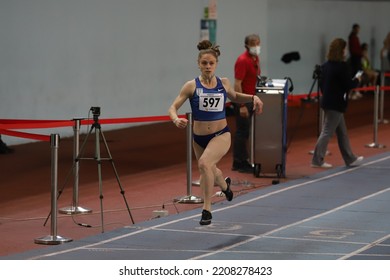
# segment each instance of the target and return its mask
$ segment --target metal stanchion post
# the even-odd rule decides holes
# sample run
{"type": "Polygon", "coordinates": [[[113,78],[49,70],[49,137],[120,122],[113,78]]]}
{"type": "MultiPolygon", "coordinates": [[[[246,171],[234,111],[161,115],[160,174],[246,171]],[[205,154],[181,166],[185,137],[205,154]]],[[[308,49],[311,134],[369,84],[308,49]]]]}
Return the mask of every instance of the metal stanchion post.
{"type": "Polygon", "coordinates": [[[80,128],[81,120],[83,119],[74,119],[75,122],[74,127],[74,146],[73,153],[74,167],[73,172],[74,178],[73,193],[73,197],[72,206],[61,208],[58,213],[67,214],[83,214],[90,213],[93,211],[90,209],[79,206],[79,160],[77,160],[77,158],[79,154],[79,144],[80,128]]]}
{"type": "Polygon", "coordinates": [[[379,118],[378,122],[384,124],[388,124],[388,120],[384,119],[384,89],[383,89],[385,85],[385,78],[386,78],[384,74],[386,72],[382,71],[381,72],[381,82],[380,99],[379,117],[379,118]]]}
{"type": "Polygon", "coordinates": [[[35,244],[55,245],[63,243],[72,241],[72,239],[63,237],[57,235],[57,192],[58,170],[58,158],[59,138],[59,134],[52,134],[50,139],[51,145],[51,233],[50,235],[35,239],[35,244]]]}
{"type": "Polygon", "coordinates": [[[369,148],[385,148],[385,146],[377,143],[378,125],[378,115],[379,97],[379,88],[377,85],[374,95],[374,142],[372,143],[364,145],[369,148]]]}
{"type": "Polygon", "coordinates": [[[175,202],[181,203],[194,204],[199,203],[203,203],[203,199],[199,197],[192,195],[191,191],[192,181],[192,140],[193,136],[192,131],[192,113],[187,113],[188,124],[187,125],[187,195],[179,198],[174,199],[175,202]]]}

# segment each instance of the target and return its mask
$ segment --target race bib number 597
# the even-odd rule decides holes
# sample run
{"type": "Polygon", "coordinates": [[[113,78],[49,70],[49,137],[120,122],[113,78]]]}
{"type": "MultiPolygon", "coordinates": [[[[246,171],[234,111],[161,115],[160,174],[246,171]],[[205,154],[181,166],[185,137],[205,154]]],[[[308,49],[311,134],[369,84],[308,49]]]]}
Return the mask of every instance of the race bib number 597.
{"type": "Polygon", "coordinates": [[[223,111],[224,105],[224,97],[222,93],[207,93],[209,94],[200,93],[199,96],[199,110],[204,111],[220,112],[223,111]]]}

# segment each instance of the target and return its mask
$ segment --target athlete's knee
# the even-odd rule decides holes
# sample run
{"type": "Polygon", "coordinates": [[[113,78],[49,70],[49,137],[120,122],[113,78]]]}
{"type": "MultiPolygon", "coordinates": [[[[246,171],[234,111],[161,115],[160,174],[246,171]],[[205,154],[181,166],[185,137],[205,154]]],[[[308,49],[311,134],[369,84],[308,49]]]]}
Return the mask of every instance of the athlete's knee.
{"type": "Polygon", "coordinates": [[[198,162],[198,168],[201,173],[213,172],[212,171],[212,165],[206,160],[202,158],[200,158],[198,162]]]}

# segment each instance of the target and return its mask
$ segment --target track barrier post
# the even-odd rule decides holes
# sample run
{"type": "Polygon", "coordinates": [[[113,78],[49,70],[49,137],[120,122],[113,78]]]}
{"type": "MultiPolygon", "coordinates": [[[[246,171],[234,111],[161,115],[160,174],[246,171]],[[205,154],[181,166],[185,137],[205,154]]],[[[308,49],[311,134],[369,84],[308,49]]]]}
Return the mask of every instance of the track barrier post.
{"type": "Polygon", "coordinates": [[[57,194],[58,190],[57,186],[58,180],[58,160],[59,138],[59,134],[51,134],[50,138],[51,148],[51,231],[50,235],[45,236],[34,240],[36,244],[55,245],[64,243],[72,241],[72,239],[63,237],[57,235],[57,194]]]}
{"type": "Polygon", "coordinates": [[[182,203],[192,204],[203,203],[203,199],[199,197],[192,195],[192,142],[193,136],[192,125],[193,127],[192,113],[186,113],[186,114],[188,121],[186,135],[187,145],[187,195],[179,198],[174,199],[175,202],[182,203]]]}
{"type": "Polygon", "coordinates": [[[74,167],[73,171],[74,179],[73,192],[73,196],[72,205],[68,207],[61,208],[58,213],[65,214],[83,214],[90,213],[93,211],[90,209],[79,206],[79,160],[77,160],[77,158],[79,154],[79,144],[80,132],[81,120],[83,119],[73,119],[74,121],[74,140],[73,153],[74,167]]]}
{"type": "Polygon", "coordinates": [[[385,146],[381,144],[378,144],[378,116],[379,98],[379,86],[376,86],[376,88],[374,94],[374,129],[373,142],[369,144],[364,145],[369,148],[385,148],[385,146]]]}
{"type": "Polygon", "coordinates": [[[384,124],[388,124],[388,120],[384,119],[384,96],[385,78],[386,80],[385,72],[383,71],[381,71],[381,76],[380,78],[381,82],[380,99],[379,117],[379,123],[384,124]]]}

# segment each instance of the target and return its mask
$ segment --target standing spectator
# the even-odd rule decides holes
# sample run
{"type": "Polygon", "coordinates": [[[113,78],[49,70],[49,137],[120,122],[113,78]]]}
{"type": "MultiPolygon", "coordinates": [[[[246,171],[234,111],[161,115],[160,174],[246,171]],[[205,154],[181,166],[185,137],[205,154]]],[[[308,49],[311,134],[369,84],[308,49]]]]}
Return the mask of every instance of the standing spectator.
{"type": "MultiPolygon", "coordinates": [[[[261,73],[259,57],[261,47],[260,46],[260,37],[256,34],[252,34],[245,37],[245,51],[236,60],[234,71],[235,81],[234,86],[234,90],[238,92],[243,92],[251,95],[255,95],[257,78],[261,73]]],[[[236,121],[236,129],[234,137],[233,156],[233,161],[232,170],[237,170],[244,173],[253,173],[253,166],[248,161],[249,157],[248,150],[248,142],[250,131],[252,112],[253,105],[251,102],[244,104],[234,104],[234,109],[236,121]]]]}
{"type": "MultiPolygon", "coordinates": [[[[355,23],[354,25],[353,23],[352,29],[349,35],[348,40],[349,53],[350,55],[349,61],[351,69],[351,77],[353,77],[358,71],[362,70],[362,50],[360,40],[358,34],[359,36],[360,29],[360,25],[355,23]]],[[[355,91],[350,95],[351,99],[358,99],[362,97],[361,93],[357,91],[355,91]]]]}
{"type": "Polygon", "coordinates": [[[362,58],[362,50],[360,40],[358,35],[360,31],[360,27],[358,24],[354,24],[348,38],[348,43],[350,58],[351,72],[352,78],[356,73],[357,71],[362,70],[361,60],[362,58]]]}
{"type": "Polygon", "coordinates": [[[369,57],[368,52],[368,45],[367,43],[363,43],[361,47],[362,49],[362,63],[361,61],[363,73],[362,80],[362,84],[367,84],[372,86],[376,86],[379,73],[375,70],[372,68],[369,57]]]}
{"type": "Polygon", "coordinates": [[[346,111],[348,103],[348,92],[359,84],[361,77],[357,76],[351,79],[349,68],[345,61],[347,44],[344,39],[338,38],[332,41],[329,47],[327,56],[327,60],[322,66],[322,74],[320,80],[320,85],[322,92],[320,103],[321,107],[324,111],[324,119],[321,133],[316,144],[312,161],[311,166],[318,168],[331,168],[332,165],[324,161],[329,141],[335,132],[336,134],[340,151],[346,166],[353,166],[358,165],[363,159],[362,155],[358,157],[353,154],[351,149],[344,117],[344,112],[346,111]]]}

